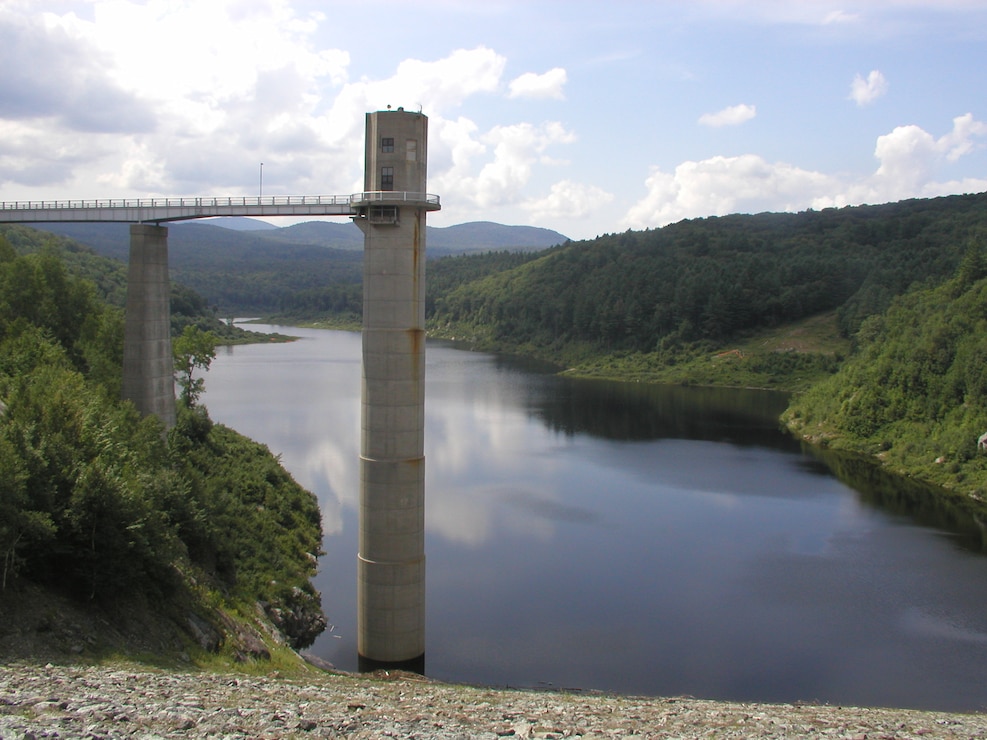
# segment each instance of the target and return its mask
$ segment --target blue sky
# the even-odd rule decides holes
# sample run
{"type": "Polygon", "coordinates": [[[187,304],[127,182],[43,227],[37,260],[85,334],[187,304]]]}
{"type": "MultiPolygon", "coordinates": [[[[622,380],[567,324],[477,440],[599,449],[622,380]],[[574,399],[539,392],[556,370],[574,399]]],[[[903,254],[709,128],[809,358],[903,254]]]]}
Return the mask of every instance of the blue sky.
{"type": "Polygon", "coordinates": [[[258,194],[262,161],[264,194],[345,194],[362,189],[363,114],[392,104],[429,115],[429,191],[441,195],[444,209],[428,218],[437,227],[476,220],[549,227],[575,239],[734,212],[790,211],[987,190],[987,0],[799,0],[582,1],[203,0],[2,0],[0,9],[0,200],[258,194]]]}

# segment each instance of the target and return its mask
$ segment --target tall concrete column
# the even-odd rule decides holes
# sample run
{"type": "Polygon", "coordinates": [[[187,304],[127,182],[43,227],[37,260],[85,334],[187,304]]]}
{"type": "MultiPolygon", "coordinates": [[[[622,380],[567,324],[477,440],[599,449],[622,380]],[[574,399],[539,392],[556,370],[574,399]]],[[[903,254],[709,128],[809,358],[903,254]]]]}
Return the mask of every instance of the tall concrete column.
{"type": "MultiPolygon", "coordinates": [[[[424,655],[425,558],[424,545],[425,506],[424,495],[424,295],[417,295],[424,279],[423,243],[405,239],[401,230],[368,227],[365,238],[363,349],[360,480],[361,484],[358,568],[359,654],[379,662],[405,662],[424,655]]],[[[412,210],[409,221],[424,220],[412,210]]]]}
{"type": "Polygon", "coordinates": [[[422,661],[425,650],[425,513],[424,478],[425,274],[425,212],[439,206],[425,204],[426,117],[400,110],[368,113],[366,147],[366,205],[355,220],[364,233],[362,427],[360,469],[360,510],[358,572],[358,650],[361,658],[386,664],[422,661]]]}
{"type": "Polygon", "coordinates": [[[130,229],[130,246],[125,325],[122,394],[124,399],[132,401],[142,414],[153,414],[159,417],[168,429],[175,425],[174,367],[172,353],[170,325],[170,286],[168,264],[167,227],[146,224],[131,224],[130,229]]]}

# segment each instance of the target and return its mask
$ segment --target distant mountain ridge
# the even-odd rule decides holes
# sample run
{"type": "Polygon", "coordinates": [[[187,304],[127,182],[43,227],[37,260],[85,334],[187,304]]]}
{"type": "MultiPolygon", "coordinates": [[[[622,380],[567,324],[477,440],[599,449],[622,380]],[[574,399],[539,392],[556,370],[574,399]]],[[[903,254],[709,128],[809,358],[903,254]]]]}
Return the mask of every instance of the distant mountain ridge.
{"type": "MultiPolygon", "coordinates": [[[[280,228],[252,218],[229,218],[182,222],[169,225],[169,246],[199,252],[217,248],[249,251],[253,249],[264,251],[278,244],[299,247],[319,247],[340,250],[357,251],[363,249],[363,234],[352,221],[310,221],[280,228]]],[[[430,257],[437,257],[495,250],[534,251],[569,242],[567,237],[553,230],[529,226],[513,226],[484,221],[477,221],[446,227],[426,226],[426,248],[430,257]]],[[[95,249],[102,254],[126,260],[129,252],[128,224],[84,223],[44,223],[33,227],[72,238],[95,249]]]]}
{"type": "Polygon", "coordinates": [[[476,221],[442,228],[436,227],[427,227],[426,238],[427,249],[441,249],[453,252],[467,244],[471,247],[463,251],[482,251],[508,249],[529,250],[541,249],[566,243],[570,239],[555,231],[538,227],[519,225],[509,226],[487,221],[476,221]]]}
{"type": "Polygon", "coordinates": [[[236,231],[264,231],[280,228],[277,226],[255,218],[247,217],[218,217],[214,218],[200,220],[199,223],[218,226],[236,231]]]}
{"type": "MultiPolygon", "coordinates": [[[[426,248],[432,256],[441,256],[493,250],[525,251],[542,249],[564,243],[569,239],[556,231],[532,226],[511,226],[485,221],[477,221],[446,227],[426,226],[426,248]]],[[[278,242],[324,246],[340,249],[363,249],[363,234],[354,223],[346,221],[309,221],[285,227],[272,229],[250,230],[252,235],[278,242]]],[[[226,226],[218,220],[216,226],[226,226]]],[[[242,224],[231,228],[243,229],[242,224]]]]}
{"type": "MultiPolygon", "coordinates": [[[[235,312],[241,315],[261,315],[283,311],[289,296],[323,290],[327,285],[359,287],[362,279],[363,234],[353,222],[310,221],[291,226],[264,228],[257,219],[233,218],[225,228],[218,220],[193,221],[169,224],[169,267],[173,280],[195,290],[224,312],[235,312]]],[[[429,258],[484,252],[531,252],[568,242],[566,237],[554,231],[525,226],[507,226],[486,221],[443,228],[427,227],[426,250],[429,258]]],[[[32,226],[78,241],[105,256],[127,262],[130,248],[129,224],[123,223],[47,223],[32,226]]],[[[352,290],[345,287],[343,301],[353,301],[352,290]]]]}

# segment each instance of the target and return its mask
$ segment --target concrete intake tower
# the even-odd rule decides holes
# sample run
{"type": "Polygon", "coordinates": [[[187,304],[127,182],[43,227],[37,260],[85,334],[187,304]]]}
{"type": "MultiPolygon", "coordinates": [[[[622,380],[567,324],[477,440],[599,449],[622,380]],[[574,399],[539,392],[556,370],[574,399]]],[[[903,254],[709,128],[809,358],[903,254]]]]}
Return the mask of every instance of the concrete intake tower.
{"type": "Polygon", "coordinates": [[[364,233],[362,397],[358,574],[357,587],[359,657],[373,662],[396,663],[423,661],[425,646],[425,509],[424,486],[425,260],[426,211],[439,209],[438,200],[426,196],[427,116],[398,109],[367,113],[365,151],[365,198],[353,219],[364,233]]]}

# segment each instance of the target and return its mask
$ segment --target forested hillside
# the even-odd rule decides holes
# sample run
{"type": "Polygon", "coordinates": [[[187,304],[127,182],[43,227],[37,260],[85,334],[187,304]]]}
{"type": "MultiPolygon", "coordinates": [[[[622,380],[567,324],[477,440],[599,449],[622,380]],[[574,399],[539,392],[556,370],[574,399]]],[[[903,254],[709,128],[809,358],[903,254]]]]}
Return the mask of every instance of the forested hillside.
{"type": "MultiPolygon", "coordinates": [[[[486,253],[430,260],[428,268],[428,319],[434,332],[471,336],[503,346],[531,346],[545,349],[581,345],[600,351],[652,352],[704,340],[716,341],[828,311],[837,311],[841,333],[850,337],[864,318],[887,307],[891,299],[915,282],[950,276],[970,235],[987,223],[987,195],[979,194],[791,214],[740,215],[683,221],[660,229],[607,235],[586,242],[566,242],[539,252],[518,255],[496,246],[508,238],[550,240],[552,236],[482,222],[429,231],[431,240],[492,245],[486,253]]],[[[346,228],[344,224],[310,224],[253,232],[234,231],[209,224],[172,225],[169,238],[173,278],[204,296],[224,314],[282,315],[298,319],[359,316],[362,305],[360,249],[332,249],[320,242],[322,227],[346,228]]],[[[126,225],[70,225],[59,226],[107,253],[126,254],[126,225]]]]}
{"type": "Polygon", "coordinates": [[[141,418],[131,403],[119,401],[123,324],[123,310],[102,296],[119,297],[119,266],[77,250],[63,253],[48,239],[29,244],[33,232],[14,230],[19,250],[0,234],[0,592],[0,622],[27,589],[41,587],[66,594],[80,604],[98,605],[110,621],[119,608],[129,612],[136,604],[172,618],[179,629],[187,629],[193,618],[218,634],[228,631],[222,615],[241,609],[253,615],[259,602],[267,605],[269,616],[296,646],[308,645],[325,625],[319,600],[310,583],[321,546],[321,526],[317,500],[293,481],[267,449],[210,421],[206,409],[181,405],[177,426],[167,434],[156,417],[141,418]]]}
{"type": "MultiPolygon", "coordinates": [[[[5,239],[21,255],[46,253],[56,257],[72,275],[82,278],[93,285],[99,298],[112,306],[123,308],[126,301],[127,266],[125,261],[97,254],[94,250],[71,239],[27,227],[15,225],[0,225],[0,238],[5,239]]],[[[172,281],[170,302],[172,334],[178,336],[186,326],[193,326],[213,334],[223,343],[227,344],[261,341],[262,335],[229,324],[221,320],[215,308],[198,292],[186,285],[172,281]]],[[[269,338],[263,334],[264,342],[269,338]]]]}
{"type": "MultiPolygon", "coordinates": [[[[723,340],[829,311],[836,311],[841,332],[851,337],[866,317],[885,310],[893,298],[917,282],[942,280],[953,273],[969,240],[987,225],[987,195],[982,194],[792,214],[741,215],[685,221],[656,230],[615,234],[550,250],[533,260],[473,279],[463,268],[464,281],[435,296],[430,322],[437,331],[476,336],[502,346],[553,348],[584,344],[596,351],[654,352],[690,342],[723,340]]],[[[442,270],[432,269],[430,279],[442,270]]]]}
{"type": "Polygon", "coordinates": [[[887,312],[867,319],[856,336],[857,350],[834,375],[795,399],[783,418],[792,430],[816,444],[878,457],[889,469],[972,494],[983,504],[987,499],[987,454],[978,448],[978,439],[987,429],[987,243],[987,239],[969,247],[955,278],[937,286],[916,290],[895,298],[887,312]]]}
{"type": "MultiPolygon", "coordinates": [[[[311,317],[316,313],[361,311],[361,293],[363,236],[358,227],[349,222],[314,221],[286,227],[244,231],[222,228],[220,220],[171,224],[169,228],[169,261],[173,279],[201,294],[224,315],[272,315],[311,317]]],[[[566,238],[554,231],[524,226],[505,226],[484,221],[442,228],[427,227],[427,249],[429,257],[495,249],[528,251],[565,242],[566,238]]],[[[101,254],[126,262],[129,251],[128,224],[92,223],[39,224],[40,229],[82,242],[101,254]]]]}

